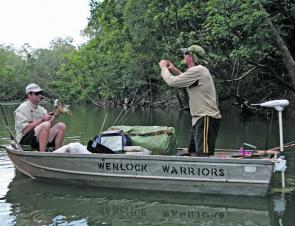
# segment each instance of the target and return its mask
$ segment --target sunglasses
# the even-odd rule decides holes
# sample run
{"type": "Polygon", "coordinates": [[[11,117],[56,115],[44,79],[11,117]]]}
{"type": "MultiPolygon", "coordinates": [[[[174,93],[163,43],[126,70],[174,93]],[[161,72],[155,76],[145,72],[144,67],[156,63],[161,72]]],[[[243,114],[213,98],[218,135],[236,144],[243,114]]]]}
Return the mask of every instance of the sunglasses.
{"type": "Polygon", "coordinates": [[[36,97],[37,96],[42,94],[42,92],[32,92],[29,94],[33,95],[33,93],[36,97]]]}
{"type": "Polygon", "coordinates": [[[190,53],[191,52],[187,51],[182,54],[186,55],[190,55],[190,53]]]}

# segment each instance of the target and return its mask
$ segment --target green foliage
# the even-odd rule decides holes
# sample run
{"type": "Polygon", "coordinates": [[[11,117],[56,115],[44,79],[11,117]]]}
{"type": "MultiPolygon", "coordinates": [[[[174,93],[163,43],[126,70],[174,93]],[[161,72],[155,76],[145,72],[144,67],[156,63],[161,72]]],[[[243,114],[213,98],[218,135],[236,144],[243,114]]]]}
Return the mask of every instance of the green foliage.
{"type": "Polygon", "coordinates": [[[19,89],[23,82],[24,78],[22,75],[23,71],[23,63],[22,59],[15,51],[12,47],[0,45],[0,100],[7,100],[16,99],[22,93],[19,89]]]}
{"type": "Polygon", "coordinates": [[[1,99],[7,100],[18,99],[22,99],[25,95],[25,86],[31,82],[39,83],[49,96],[59,96],[60,89],[56,89],[56,83],[62,83],[62,76],[60,76],[59,72],[63,64],[67,64],[66,54],[69,54],[75,50],[75,47],[71,45],[71,40],[66,40],[56,39],[51,42],[51,49],[33,49],[28,45],[24,45],[21,50],[17,51],[11,47],[0,46],[0,57],[1,67],[0,71],[1,81],[1,99]]]}
{"type": "Polygon", "coordinates": [[[73,46],[71,39],[57,39],[52,41],[49,49],[41,49],[33,50],[27,44],[18,52],[12,48],[1,46],[0,51],[1,99],[11,99],[20,97],[25,84],[33,81],[41,84],[48,91],[50,96],[55,96],[69,102],[102,101],[110,101],[116,103],[122,103],[136,99],[147,90],[151,91],[148,99],[151,103],[163,97],[163,92],[170,93],[170,88],[160,79],[158,62],[162,59],[168,59],[175,63],[181,70],[185,70],[181,48],[196,44],[203,46],[207,53],[208,66],[214,77],[219,96],[223,100],[232,97],[241,97],[252,100],[261,100],[265,98],[280,98],[285,91],[283,83],[290,83],[280,55],[275,43],[273,32],[266,22],[265,18],[269,17],[293,55],[295,42],[294,33],[295,5],[292,1],[266,0],[260,0],[266,11],[261,11],[257,0],[169,0],[165,1],[151,0],[90,0],[90,16],[88,24],[83,33],[89,36],[89,41],[78,49],[73,46]],[[268,95],[271,88],[272,93],[268,95]]]}

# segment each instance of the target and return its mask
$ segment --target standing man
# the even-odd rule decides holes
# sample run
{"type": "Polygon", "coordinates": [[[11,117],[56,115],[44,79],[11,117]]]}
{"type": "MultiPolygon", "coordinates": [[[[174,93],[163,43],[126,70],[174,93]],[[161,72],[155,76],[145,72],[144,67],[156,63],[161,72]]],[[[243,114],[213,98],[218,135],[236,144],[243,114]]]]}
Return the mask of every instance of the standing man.
{"type": "Polygon", "coordinates": [[[53,147],[57,149],[62,146],[64,138],[66,128],[65,124],[60,122],[56,123],[55,120],[58,115],[58,112],[52,112],[48,113],[46,109],[39,105],[39,103],[41,100],[41,94],[43,90],[36,83],[32,83],[28,85],[27,84],[26,89],[27,100],[23,103],[15,110],[14,114],[15,120],[16,140],[22,145],[30,145],[33,149],[37,149],[41,152],[45,152],[47,147],[53,147]]]}
{"type": "Polygon", "coordinates": [[[217,137],[221,115],[217,103],[216,91],[212,77],[208,69],[202,65],[204,62],[205,52],[203,48],[197,45],[193,45],[188,48],[182,49],[184,56],[184,61],[188,68],[187,72],[182,72],[178,69],[168,60],[161,60],[159,64],[161,69],[161,75],[165,82],[170,86],[179,88],[183,88],[185,87],[188,93],[189,99],[190,112],[192,117],[192,133],[188,151],[191,156],[207,157],[211,155],[214,155],[215,143],[217,137]],[[175,77],[171,74],[177,75],[175,77]]]}

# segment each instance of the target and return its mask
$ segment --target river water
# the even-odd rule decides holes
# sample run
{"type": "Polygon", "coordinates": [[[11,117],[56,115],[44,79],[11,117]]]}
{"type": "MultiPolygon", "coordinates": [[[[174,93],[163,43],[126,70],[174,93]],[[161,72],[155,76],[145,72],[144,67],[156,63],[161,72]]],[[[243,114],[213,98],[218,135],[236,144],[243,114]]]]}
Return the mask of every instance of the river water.
{"type": "MultiPolygon", "coordinates": [[[[26,177],[15,170],[4,149],[0,149],[0,225],[129,225],[188,225],[217,226],[238,225],[242,226],[261,225],[269,226],[282,225],[294,225],[295,219],[295,150],[289,149],[286,154],[288,168],[286,174],[286,192],[282,193],[280,187],[280,174],[275,174],[272,183],[271,193],[265,197],[244,197],[216,195],[203,195],[159,192],[110,189],[38,182],[26,177]]],[[[188,145],[190,126],[190,117],[189,112],[181,112],[176,109],[139,109],[122,111],[122,109],[109,107],[101,108],[85,105],[77,105],[70,108],[73,112],[73,117],[61,116],[60,121],[67,123],[67,131],[65,143],[76,141],[84,144],[101,130],[104,119],[107,114],[105,128],[111,126],[120,114],[124,116],[118,124],[125,125],[164,125],[176,127],[178,146],[183,147],[188,145]]],[[[279,145],[277,116],[275,111],[273,120],[257,116],[245,118],[234,112],[222,112],[223,116],[216,148],[230,148],[237,149],[245,142],[254,145],[259,149],[271,148],[279,145]]],[[[284,117],[284,143],[295,141],[294,126],[294,119],[284,117]]],[[[0,144],[8,144],[10,140],[2,115],[0,121],[0,144]]],[[[10,127],[13,131],[13,112],[17,105],[3,105],[3,107],[10,127]]]]}

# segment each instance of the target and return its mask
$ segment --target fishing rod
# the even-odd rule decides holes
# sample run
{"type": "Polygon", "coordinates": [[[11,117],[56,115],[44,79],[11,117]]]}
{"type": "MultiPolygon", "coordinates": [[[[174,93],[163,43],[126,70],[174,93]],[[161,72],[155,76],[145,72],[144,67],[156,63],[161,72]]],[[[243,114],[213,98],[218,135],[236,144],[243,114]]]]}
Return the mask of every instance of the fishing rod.
{"type": "MultiPolygon", "coordinates": [[[[130,115],[126,117],[125,117],[129,112],[131,109],[131,107],[129,107],[126,112],[121,116],[123,117],[120,117],[122,112],[124,111],[124,107],[121,111],[119,115],[116,119],[112,126],[112,127],[116,125],[116,123],[119,123],[125,116],[124,123],[130,115]]],[[[140,102],[144,96],[145,97],[150,91],[150,89],[149,89],[143,93],[138,99],[134,101],[135,105],[132,107],[136,108],[140,103],[140,102]]]]}
{"type": "Polygon", "coordinates": [[[8,124],[8,122],[2,106],[2,104],[0,104],[0,106],[2,114],[3,117],[6,125],[6,129],[7,129],[10,135],[11,140],[13,140],[17,145],[19,149],[23,150],[21,146],[17,140],[15,138],[8,124]]]}
{"type": "Polygon", "coordinates": [[[50,103],[54,103],[54,99],[53,101],[51,98],[41,95],[41,99],[48,101],[50,103]]]}
{"type": "Polygon", "coordinates": [[[274,112],[272,108],[271,113],[271,117],[268,130],[266,138],[265,149],[266,151],[268,148],[269,143],[269,139],[271,132],[272,128],[273,118],[274,112]]]}
{"type": "MultiPolygon", "coordinates": [[[[133,102],[136,103],[133,107],[134,108],[136,108],[140,103],[143,98],[144,97],[149,93],[150,89],[148,90],[139,98],[137,104],[136,101],[133,102]]],[[[125,114],[120,120],[121,122],[121,119],[123,124],[124,123],[125,123],[130,116],[132,114],[126,115],[128,114],[125,114]],[[124,117],[125,115],[127,116],[125,118],[124,117]],[[123,118],[125,119],[124,120],[122,120],[123,118]]]]}
{"type": "Polygon", "coordinates": [[[99,134],[101,134],[105,124],[106,120],[108,114],[106,112],[106,114],[103,121],[99,134]]]}
{"type": "MultiPolygon", "coordinates": [[[[124,117],[128,112],[131,108],[130,108],[126,111],[122,117],[121,116],[121,115],[125,109],[123,108],[114,122],[112,126],[113,126],[118,122],[116,121],[120,122],[121,119],[124,118],[124,117]]],[[[144,95],[142,95],[136,100],[133,102],[135,103],[139,100],[138,104],[134,105],[136,106],[140,103],[141,99],[151,90],[149,88],[147,91],[142,94],[144,95]]]]}
{"type": "Polygon", "coordinates": [[[113,127],[119,119],[120,118],[122,113],[123,113],[124,109],[123,107],[119,114],[117,118],[115,120],[112,126],[113,127]]]}
{"type": "Polygon", "coordinates": [[[67,115],[71,117],[72,115],[72,113],[69,108],[69,105],[63,105],[59,99],[56,99],[54,100],[48,97],[41,95],[41,99],[50,102],[48,103],[53,103],[54,105],[54,110],[55,108],[54,112],[62,113],[66,113],[67,115]]]}

